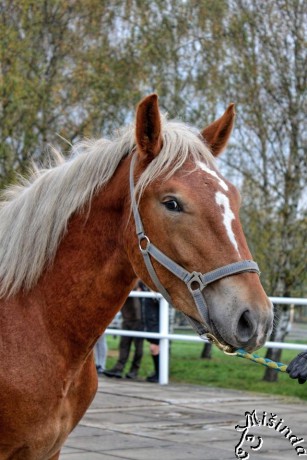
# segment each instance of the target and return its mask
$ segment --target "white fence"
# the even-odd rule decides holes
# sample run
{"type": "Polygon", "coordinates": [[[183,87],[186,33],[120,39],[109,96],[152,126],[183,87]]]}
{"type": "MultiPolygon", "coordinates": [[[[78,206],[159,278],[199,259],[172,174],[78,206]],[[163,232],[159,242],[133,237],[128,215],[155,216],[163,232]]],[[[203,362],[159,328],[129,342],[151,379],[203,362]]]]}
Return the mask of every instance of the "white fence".
{"type": "MultiPolygon", "coordinates": [[[[110,335],[142,337],[145,338],[156,338],[160,340],[160,361],[159,384],[168,384],[169,380],[169,340],[175,340],[199,342],[209,341],[206,339],[204,340],[196,335],[172,334],[169,333],[169,304],[160,294],[151,292],[142,292],[132,291],[129,296],[132,297],[147,297],[159,299],[160,307],[160,333],[134,331],[108,328],[105,333],[110,335]]],[[[301,350],[307,350],[307,344],[299,344],[279,342],[271,342],[269,341],[265,343],[264,347],[271,348],[275,348],[301,350]]],[[[299,298],[289,298],[269,297],[272,302],[277,304],[294,305],[303,305],[307,306],[307,299],[299,298]]]]}

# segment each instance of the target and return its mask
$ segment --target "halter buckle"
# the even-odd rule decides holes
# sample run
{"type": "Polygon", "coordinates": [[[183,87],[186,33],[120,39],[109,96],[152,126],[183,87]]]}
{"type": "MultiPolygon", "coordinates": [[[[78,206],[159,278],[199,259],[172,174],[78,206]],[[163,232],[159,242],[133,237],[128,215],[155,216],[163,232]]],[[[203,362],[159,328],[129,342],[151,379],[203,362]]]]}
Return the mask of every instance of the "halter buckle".
{"type": "Polygon", "coordinates": [[[198,272],[193,271],[191,274],[191,277],[187,283],[186,283],[189,290],[192,293],[198,289],[201,291],[207,286],[202,282],[201,278],[202,274],[198,272]]]}

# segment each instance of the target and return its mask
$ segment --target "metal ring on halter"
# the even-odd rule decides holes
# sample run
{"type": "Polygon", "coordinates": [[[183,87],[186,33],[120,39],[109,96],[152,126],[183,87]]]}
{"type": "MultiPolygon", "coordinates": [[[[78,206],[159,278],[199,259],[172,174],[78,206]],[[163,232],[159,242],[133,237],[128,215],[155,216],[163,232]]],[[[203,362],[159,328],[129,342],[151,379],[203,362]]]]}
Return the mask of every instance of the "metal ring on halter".
{"type": "Polygon", "coordinates": [[[148,248],[150,244],[150,240],[149,239],[146,235],[143,235],[139,237],[139,247],[140,251],[144,254],[147,254],[148,252],[148,248]],[[142,248],[141,244],[143,240],[146,240],[146,247],[144,248],[142,248]]]}

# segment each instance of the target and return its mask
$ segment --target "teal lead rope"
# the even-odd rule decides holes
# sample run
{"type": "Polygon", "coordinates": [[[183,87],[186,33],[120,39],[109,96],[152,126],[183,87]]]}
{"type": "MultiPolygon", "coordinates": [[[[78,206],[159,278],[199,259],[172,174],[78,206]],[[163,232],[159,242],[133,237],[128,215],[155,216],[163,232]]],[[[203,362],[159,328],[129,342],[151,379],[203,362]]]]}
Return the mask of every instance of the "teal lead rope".
{"type": "Polygon", "coordinates": [[[282,363],[273,361],[267,358],[263,358],[256,354],[252,354],[247,352],[243,349],[238,349],[233,352],[228,345],[224,345],[219,342],[213,334],[207,333],[206,335],[209,341],[213,343],[221,350],[226,354],[236,356],[243,358],[248,359],[254,362],[273,369],[280,372],[286,372],[287,367],[288,366],[282,363]]]}
{"type": "Polygon", "coordinates": [[[235,351],[235,355],[242,358],[245,358],[257,363],[273,369],[280,372],[286,372],[287,367],[288,366],[280,362],[276,362],[271,360],[267,358],[263,358],[256,354],[251,354],[242,349],[239,349],[235,351]]]}

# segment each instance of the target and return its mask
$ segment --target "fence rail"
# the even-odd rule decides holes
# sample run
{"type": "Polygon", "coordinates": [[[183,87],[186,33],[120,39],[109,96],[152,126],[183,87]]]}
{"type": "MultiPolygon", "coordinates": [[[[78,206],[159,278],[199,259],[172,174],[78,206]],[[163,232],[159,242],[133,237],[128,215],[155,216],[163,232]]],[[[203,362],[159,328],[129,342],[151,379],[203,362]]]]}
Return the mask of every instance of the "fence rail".
{"type": "MultiPolygon", "coordinates": [[[[160,340],[160,362],[159,383],[163,385],[169,383],[169,340],[176,340],[194,342],[208,342],[208,339],[202,339],[196,335],[178,334],[169,334],[169,303],[158,293],[132,291],[128,297],[146,297],[159,299],[160,317],[160,328],[159,333],[115,329],[107,328],[105,333],[109,335],[120,336],[130,336],[148,338],[155,338],[160,340]]],[[[263,347],[270,348],[274,348],[298,350],[307,350],[307,343],[303,344],[299,344],[280,342],[275,342],[267,341],[263,347]]],[[[307,299],[301,298],[289,298],[269,297],[272,302],[277,304],[292,305],[303,305],[307,306],[307,299]]]]}

